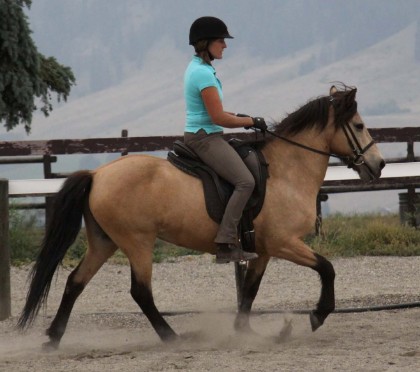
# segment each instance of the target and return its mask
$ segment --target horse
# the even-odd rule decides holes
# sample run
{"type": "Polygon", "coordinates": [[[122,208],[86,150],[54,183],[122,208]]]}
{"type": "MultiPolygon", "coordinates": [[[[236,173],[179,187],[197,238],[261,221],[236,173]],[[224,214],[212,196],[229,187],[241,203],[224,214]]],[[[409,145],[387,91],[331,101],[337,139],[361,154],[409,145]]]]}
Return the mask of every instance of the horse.
{"type": "MultiPolygon", "coordinates": [[[[53,276],[80,230],[84,218],[88,245],[84,256],[68,277],[58,310],[46,333],[50,339],[42,347],[49,349],[57,349],[65,331],[74,303],[92,278],[106,261],[119,249],[127,256],[131,270],[131,295],[163,342],[175,340],[178,336],[160,313],[155,304],[151,287],[154,242],[158,238],[176,245],[215,255],[217,249],[214,240],[218,226],[206,212],[202,181],[181,171],[164,159],[149,155],[139,154],[125,156],[92,170],[77,171],[69,176],[56,196],[53,214],[38,255],[30,274],[30,283],[25,304],[17,323],[18,328],[24,330],[32,324],[47,298],[53,276]]],[[[251,308],[270,258],[277,257],[314,270],[320,275],[321,293],[316,307],[310,314],[310,321],[313,332],[319,328],[335,307],[334,281],[335,271],[330,261],[312,250],[302,239],[314,230],[316,218],[316,199],[326,173],[330,156],[339,157],[358,173],[362,180],[369,181],[379,178],[385,162],[357,110],[356,88],[344,85],[331,87],[328,95],[313,98],[282,120],[271,125],[261,150],[269,166],[269,177],[267,181],[265,200],[260,212],[254,220],[256,250],[258,258],[248,262],[234,327],[235,331],[252,332],[249,320],[251,308]]]]}

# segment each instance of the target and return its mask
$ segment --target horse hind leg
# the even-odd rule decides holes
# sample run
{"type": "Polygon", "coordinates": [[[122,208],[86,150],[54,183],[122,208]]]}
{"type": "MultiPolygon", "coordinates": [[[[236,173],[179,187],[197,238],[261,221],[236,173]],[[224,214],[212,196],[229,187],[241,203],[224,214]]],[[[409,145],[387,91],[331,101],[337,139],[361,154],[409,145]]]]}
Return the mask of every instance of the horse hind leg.
{"type": "Polygon", "coordinates": [[[53,350],[58,348],[61,339],[65,332],[70,315],[74,305],[77,299],[88,283],[107,260],[110,257],[114,254],[118,247],[113,242],[94,221],[92,216],[88,213],[89,217],[85,218],[86,222],[86,229],[88,241],[88,248],[85,255],[77,267],[69,275],[59,308],[54,319],[46,332],[49,337],[49,341],[43,344],[44,350],[53,350]]]}
{"type": "Polygon", "coordinates": [[[151,286],[153,252],[154,238],[150,237],[143,240],[142,244],[130,244],[129,247],[136,247],[135,250],[131,249],[127,250],[123,249],[124,252],[130,260],[131,270],[131,294],[134,299],[150,322],[152,326],[162,341],[171,341],[177,338],[176,334],[160,313],[157,308],[154,302],[151,286]]]}
{"type": "Polygon", "coordinates": [[[252,332],[249,322],[249,318],[252,306],[257,294],[269,260],[269,256],[263,255],[254,260],[249,261],[244,280],[239,306],[239,310],[235,318],[234,327],[236,331],[245,332],[252,332]]]}

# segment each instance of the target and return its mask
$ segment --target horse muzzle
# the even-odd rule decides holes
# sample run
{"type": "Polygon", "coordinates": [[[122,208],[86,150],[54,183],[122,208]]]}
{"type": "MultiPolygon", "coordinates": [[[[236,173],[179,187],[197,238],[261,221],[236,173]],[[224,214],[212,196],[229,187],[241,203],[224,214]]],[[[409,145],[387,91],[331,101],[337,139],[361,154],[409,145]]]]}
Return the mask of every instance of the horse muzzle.
{"type": "Polygon", "coordinates": [[[348,166],[354,170],[358,173],[361,180],[368,182],[373,181],[380,178],[382,171],[386,164],[384,159],[380,157],[379,161],[370,162],[365,159],[364,155],[358,155],[354,157],[348,166]]]}

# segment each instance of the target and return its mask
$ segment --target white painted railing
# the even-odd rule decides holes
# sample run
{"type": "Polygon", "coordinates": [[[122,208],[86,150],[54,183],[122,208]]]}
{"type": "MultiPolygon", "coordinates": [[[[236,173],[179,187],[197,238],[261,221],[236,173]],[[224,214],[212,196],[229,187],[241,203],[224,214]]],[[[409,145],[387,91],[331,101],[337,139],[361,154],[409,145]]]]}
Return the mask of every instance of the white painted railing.
{"type": "MultiPolygon", "coordinates": [[[[391,178],[420,176],[420,162],[409,162],[405,163],[391,163],[386,165],[382,172],[381,178],[391,178]]],[[[330,166],[327,170],[325,181],[359,179],[358,175],[354,170],[349,169],[345,166],[330,166]]]]}
{"type": "MultiPolygon", "coordinates": [[[[56,193],[61,187],[65,179],[59,178],[61,179],[37,179],[15,180],[9,180],[9,196],[43,196],[56,193]]],[[[420,162],[411,162],[409,163],[397,163],[387,164],[383,170],[381,178],[420,176],[420,162]]],[[[344,166],[332,166],[327,169],[325,180],[329,181],[336,180],[342,180],[359,179],[358,174],[354,171],[344,166]]]]}

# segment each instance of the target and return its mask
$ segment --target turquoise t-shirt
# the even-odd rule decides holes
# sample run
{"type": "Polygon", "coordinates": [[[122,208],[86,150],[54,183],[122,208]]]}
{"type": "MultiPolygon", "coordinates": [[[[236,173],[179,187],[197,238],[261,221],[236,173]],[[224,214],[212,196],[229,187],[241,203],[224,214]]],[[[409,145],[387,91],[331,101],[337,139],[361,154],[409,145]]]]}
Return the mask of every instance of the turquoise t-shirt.
{"type": "Polygon", "coordinates": [[[187,68],[184,75],[184,94],[186,105],[186,117],[185,130],[186,132],[195,133],[201,129],[203,129],[208,133],[222,132],[224,128],[213,123],[206,109],[201,96],[201,91],[208,87],[216,87],[218,91],[220,99],[223,100],[222,86],[216,75],[215,69],[206,63],[198,56],[194,56],[187,68]]]}

